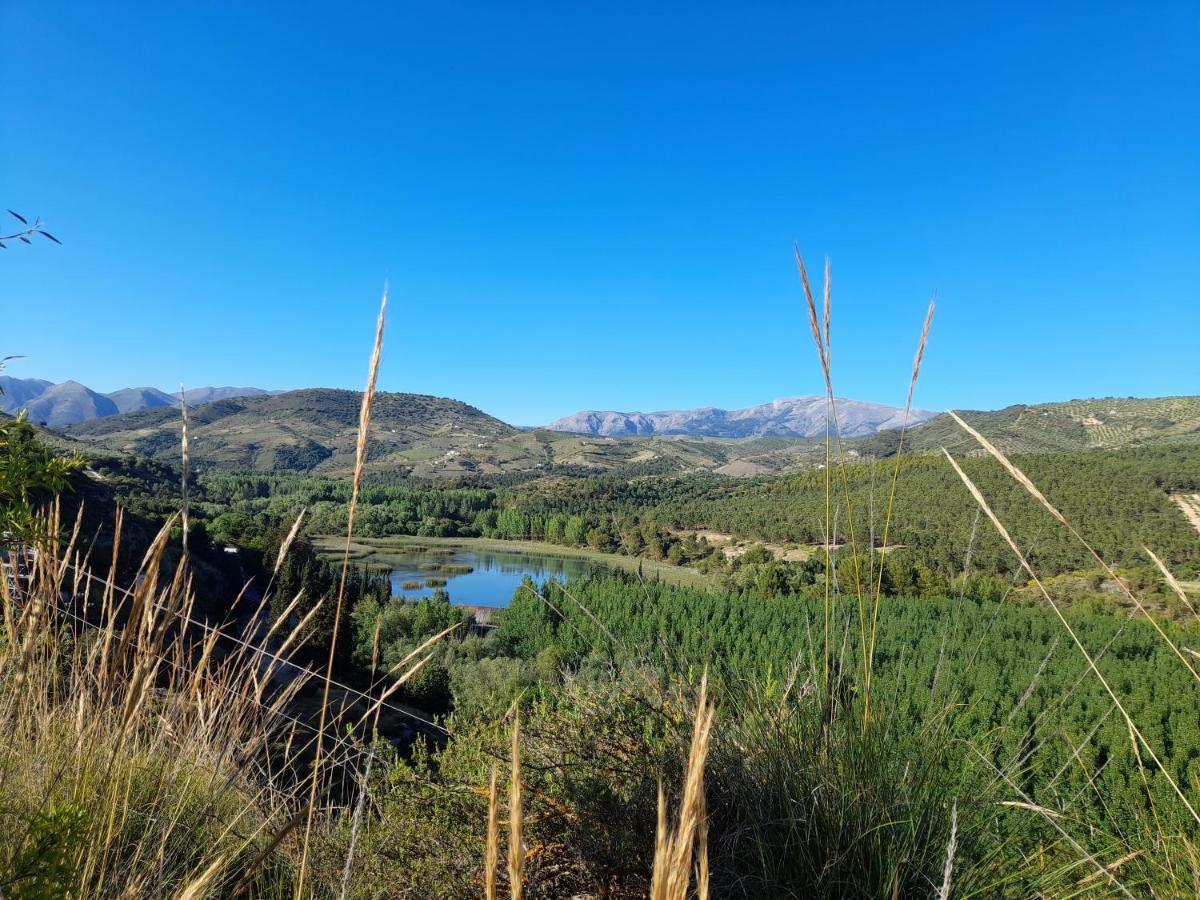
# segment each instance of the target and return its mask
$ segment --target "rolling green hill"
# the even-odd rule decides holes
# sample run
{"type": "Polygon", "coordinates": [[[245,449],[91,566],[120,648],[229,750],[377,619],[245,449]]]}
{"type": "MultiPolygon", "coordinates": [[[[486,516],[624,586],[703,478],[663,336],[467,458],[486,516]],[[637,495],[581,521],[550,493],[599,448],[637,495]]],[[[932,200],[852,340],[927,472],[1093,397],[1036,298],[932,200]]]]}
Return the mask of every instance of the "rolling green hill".
{"type": "MultiPolygon", "coordinates": [[[[268,396],[220,400],[191,410],[191,455],[197,466],[262,471],[343,471],[353,466],[361,394],[352,391],[313,389],[268,396]]],[[[465,404],[450,400],[414,394],[381,393],[376,398],[370,435],[370,455],[377,460],[394,460],[396,465],[423,463],[449,458],[460,449],[516,435],[517,430],[465,404]]],[[[181,416],[176,409],[151,409],[79,423],[63,430],[69,437],[106,448],[161,459],[179,459],[181,416]]]]}
{"type": "MultiPolygon", "coordinates": [[[[1007,453],[1030,453],[1121,448],[1185,442],[1200,442],[1200,396],[1150,398],[1105,398],[1030,405],[1017,405],[994,411],[960,411],[959,415],[1007,453]]],[[[978,446],[948,415],[942,414],[908,431],[904,447],[914,451],[937,451],[942,445],[953,452],[972,452],[978,446]]],[[[847,443],[866,455],[885,455],[893,452],[900,437],[895,432],[881,434],[847,443]]]]}

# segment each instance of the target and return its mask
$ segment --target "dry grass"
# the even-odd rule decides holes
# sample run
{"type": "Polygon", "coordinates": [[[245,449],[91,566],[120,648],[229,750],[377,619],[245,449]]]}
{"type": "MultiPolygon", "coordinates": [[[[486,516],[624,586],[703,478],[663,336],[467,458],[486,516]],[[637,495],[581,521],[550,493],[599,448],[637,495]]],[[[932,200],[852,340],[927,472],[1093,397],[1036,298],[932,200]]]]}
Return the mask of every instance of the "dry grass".
{"type": "Polygon", "coordinates": [[[337,642],[343,611],[346,585],[350,567],[351,549],[358,502],[366,458],[371,412],[374,402],[379,366],[381,361],[387,300],[387,285],[385,284],[378,317],[374,344],[369,366],[368,377],[361,404],[355,463],[349,507],[346,541],[326,668],[317,734],[316,751],[312,766],[307,822],[305,828],[297,897],[302,895],[307,869],[313,820],[315,811],[323,761],[324,740],[328,716],[330,689],[336,655],[337,642]]]}
{"type": "MultiPolygon", "coordinates": [[[[266,638],[279,647],[273,654],[234,635],[229,643],[194,617],[186,550],[188,423],[184,405],[183,557],[172,572],[163,568],[174,519],[165,523],[145,554],[132,590],[116,585],[123,515],[117,510],[109,578],[95,578],[77,546],[81,516],[65,542],[47,539],[33,547],[12,549],[28,562],[29,578],[16,593],[0,578],[6,632],[0,643],[0,730],[11,737],[0,750],[0,890],[5,896],[310,896],[316,887],[306,884],[310,844],[329,770],[362,752],[331,733],[346,712],[330,710],[331,667],[337,644],[331,643],[317,728],[291,714],[292,703],[312,674],[305,669],[282,688],[272,683],[272,674],[285,666],[324,598],[294,624],[297,596],[267,629],[266,638]],[[316,744],[310,780],[280,777],[301,769],[316,744]],[[303,820],[303,839],[291,837],[303,820]],[[270,661],[266,671],[258,671],[263,655],[270,661]]],[[[347,547],[336,600],[334,642],[344,603],[355,503],[361,486],[371,411],[381,354],[386,297],[385,288],[361,413],[347,547]]],[[[395,679],[363,716],[364,722],[429,659],[428,648],[452,629],[428,639],[386,675],[395,679]]],[[[303,510],[284,540],[274,566],[275,575],[303,525],[303,510]]],[[[56,507],[47,514],[42,533],[55,536],[63,532],[56,507]]]]}
{"type": "Polygon", "coordinates": [[[704,783],[704,770],[711,739],[715,710],[707,701],[707,678],[701,682],[689,754],[684,777],[684,787],[674,828],[668,826],[664,798],[660,787],[655,852],[650,896],[652,900],[686,900],[692,879],[692,858],[695,851],[699,861],[696,876],[698,897],[703,900],[708,897],[707,820],[704,783]]]}
{"type": "MultiPolygon", "coordinates": [[[[684,900],[690,896],[705,900],[709,897],[708,822],[705,795],[704,772],[714,724],[715,710],[707,697],[707,677],[700,684],[689,752],[684,771],[683,789],[675,824],[668,824],[665,797],[660,783],[658,816],[650,891],[650,900],[684,900]]],[[[512,900],[521,900],[526,886],[525,862],[529,852],[524,840],[524,785],[521,772],[521,729],[519,717],[514,716],[511,744],[511,773],[509,785],[509,826],[506,873],[512,900]]],[[[490,900],[496,899],[500,864],[500,806],[497,771],[493,767],[488,794],[486,841],[483,862],[484,897],[490,900]]]]}
{"type": "Polygon", "coordinates": [[[73,577],[81,561],[75,542],[46,541],[20,551],[29,561],[29,578],[14,595],[4,583],[3,598],[10,627],[0,647],[0,730],[7,738],[0,750],[0,866],[6,896],[208,896],[231,889],[235,881],[263,896],[279,895],[290,887],[286,865],[281,865],[277,837],[289,831],[291,797],[268,778],[273,747],[299,725],[285,711],[301,680],[261,701],[253,667],[240,653],[225,654],[216,630],[204,636],[184,633],[179,626],[193,607],[182,562],[172,574],[162,571],[162,557],[173,522],[167,522],[142,562],[139,581],[131,592],[122,592],[110,576],[97,596],[91,579],[73,577]]]}
{"type": "Polygon", "coordinates": [[[524,869],[526,850],[523,838],[523,790],[520,761],[520,720],[518,715],[514,720],[511,755],[511,774],[509,800],[509,844],[507,861],[511,900],[521,900],[524,886],[524,869]]]}
{"type": "Polygon", "coordinates": [[[497,876],[499,853],[499,800],[497,788],[497,770],[493,766],[488,798],[487,840],[484,863],[485,877],[485,900],[496,900],[497,876]]]}
{"type": "MultiPolygon", "coordinates": [[[[1085,848],[1060,822],[1061,815],[1032,803],[1006,775],[1001,777],[1021,797],[1025,807],[1038,812],[1095,871],[1083,880],[1083,884],[1105,880],[1115,890],[1125,896],[1134,896],[1117,876],[1119,869],[1145,856],[1157,856],[1161,860],[1159,872],[1167,874],[1169,884],[1200,885],[1200,855],[1190,836],[1172,833],[1164,829],[1156,813],[1152,818],[1153,825],[1141,833],[1142,847],[1123,847],[1128,851],[1112,863],[1104,864],[1085,848]]],[[[1047,591],[1009,531],[996,515],[982,493],[952,456],[943,447],[943,453],[978,505],[1010,549],[1085,660],[1088,670],[1098,681],[1123,719],[1142,781],[1146,783],[1147,769],[1143,756],[1148,758],[1192,820],[1200,827],[1200,816],[1188,794],[1162,762],[1152,744],[1127,710],[1119,695],[1097,665],[1096,656],[1084,644],[1058,604],[1047,591]]],[[[1078,530],[1045,496],[1029,477],[992,443],[952,412],[951,416],[966,431],[1051,515],[1074,536],[1150,623],[1158,636],[1199,683],[1200,677],[1193,665],[1145,606],[1078,530]]],[[[1192,608],[1177,580],[1157,556],[1147,548],[1142,548],[1155,564],[1167,583],[1181,598],[1188,608],[1192,608]]]]}

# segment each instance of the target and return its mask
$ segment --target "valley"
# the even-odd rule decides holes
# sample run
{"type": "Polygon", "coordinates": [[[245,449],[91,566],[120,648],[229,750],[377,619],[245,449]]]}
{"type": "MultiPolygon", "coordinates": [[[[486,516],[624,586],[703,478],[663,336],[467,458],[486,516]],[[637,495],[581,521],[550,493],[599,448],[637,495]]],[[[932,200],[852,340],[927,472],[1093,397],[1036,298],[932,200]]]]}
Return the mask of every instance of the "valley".
{"type": "MultiPolygon", "coordinates": [[[[1160,764],[1180,781],[1194,776],[1200,701],[1175,662],[1198,638],[1200,447],[1196,398],[1079,401],[962,414],[996,441],[1115,572],[1115,579],[1018,481],[943,414],[907,429],[855,437],[713,436],[653,433],[623,436],[516,428],[459,400],[385,392],[374,396],[360,483],[355,486],[361,394],[317,389],[219,400],[189,408],[188,550],[179,525],[183,418],[176,407],[136,410],[42,431],[8,418],[0,425],[26,443],[78,462],[59,498],[65,520],[81,515],[74,540],[95,556],[93,578],[136,586],[149,559],[165,571],[186,569],[197,598],[173,652],[235,666],[241,652],[277,663],[247,669],[245,693],[277,697],[283,729],[259,753],[263,764],[297,776],[316,762],[311,741],[297,741],[297,729],[347,745],[327,767],[329,797],[352,797],[360,789],[353,755],[377,752],[398,780],[367,789],[390,852],[482,839],[476,800],[460,807],[446,777],[485,784],[495,750],[510,738],[506,716],[519,709],[538,799],[530,838],[552,844],[565,830],[591,841],[595,803],[631,784],[617,840],[642,845],[653,836],[656,783],[675,785],[698,673],[706,673],[723,713],[710,771],[739,781],[730,824],[714,825],[717,866],[783,884],[794,878],[731,854],[731,829],[772,829],[761,814],[802,777],[860,810],[861,796],[879,797],[868,818],[899,816],[889,798],[899,783],[901,805],[921,804],[937,822],[960,796],[1008,797],[989,772],[1022,768],[1025,790],[1113,829],[1148,796],[1165,808],[1172,798],[1164,778],[1143,781],[1134,762],[1100,766],[1129,733],[1085,663],[1062,641],[1062,623],[1098,652],[1097,670],[1123,687],[1130,715],[1171,726],[1160,764]],[[748,744],[795,760],[795,741],[828,740],[839,766],[880,740],[880,761],[849,773],[781,767],[743,753],[748,744]],[[982,513],[962,479],[976,485],[1036,569],[1034,581],[982,513]],[[889,769],[919,761],[935,781],[917,787],[889,769]],[[560,781],[563,758],[579,758],[581,780],[560,781]],[[877,729],[867,704],[887,703],[888,730],[877,729]],[[359,740],[351,724],[368,718],[374,739],[359,740]],[[1175,580],[1169,583],[1142,548],[1152,548],[1175,580]],[[347,566],[342,564],[352,506],[354,521],[347,566]],[[121,561],[110,575],[99,565],[116,552],[121,561]],[[123,509],[120,542],[110,516],[123,509]],[[646,766],[657,753],[670,765],[646,766]]],[[[1003,854],[1003,873],[975,857],[969,877],[1066,884],[1003,854]]],[[[1004,827],[1017,843],[1048,836],[1014,813],[999,818],[974,805],[975,829],[1004,827]]],[[[456,896],[470,896],[473,874],[455,875],[437,854],[428,863],[456,896]]],[[[344,837],[330,822],[317,839],[341,853],[344,837]]]]}
{"type": "Polygon", "coordinates": [[[1193,0],[1145,4],[260,3],[7,3],[0,12],[5,172],[0,245],[0,900],[1195,900],[1200,897],[1200,382],[1191,339],[1200,332],[1200,6],[1193,0]]]}

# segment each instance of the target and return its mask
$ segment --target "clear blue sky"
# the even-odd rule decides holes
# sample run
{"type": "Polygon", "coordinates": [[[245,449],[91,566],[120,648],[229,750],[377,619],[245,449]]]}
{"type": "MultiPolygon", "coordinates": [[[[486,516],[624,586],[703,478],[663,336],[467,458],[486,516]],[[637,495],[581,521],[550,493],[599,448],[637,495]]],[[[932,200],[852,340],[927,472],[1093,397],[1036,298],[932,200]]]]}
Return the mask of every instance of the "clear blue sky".
{"type": "Polygon", "coordinates": [[[381,386],[456,397],[516,423],[538,423],[583,408],[652,409],[706,405],[736,406],[822,391],[790,252],[796,240],[816,271],[827,254],[834,264],[834,384],[841,395],[899,404],[926,302],[937,289],[940,305],[916,402],[926,408],[977,408],[1096,395],[1153,395],[1200,392],[1200,10],[1196,3],[643,4],[68,3],[0,1],[0,206],[43,216],[65,245],[11,246],[0,259],[0,352],[29,354],[9,374],[79,380],[101,390],[141,385],[362,386],[381,283],[390,274],[393,295],[381,386]]]}

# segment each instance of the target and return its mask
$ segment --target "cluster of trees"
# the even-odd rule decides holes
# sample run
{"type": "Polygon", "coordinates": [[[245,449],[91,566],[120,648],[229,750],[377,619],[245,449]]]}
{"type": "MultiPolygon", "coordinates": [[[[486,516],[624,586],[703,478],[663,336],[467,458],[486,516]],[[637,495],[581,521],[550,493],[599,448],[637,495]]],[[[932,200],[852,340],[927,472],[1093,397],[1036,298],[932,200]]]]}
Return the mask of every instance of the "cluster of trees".
{"type": "Polygon", "coordinates": [[[677,565],[693,564],[717,554],[717,549],[704,538],[691,533],[675,534],[650,515],[626,512],[603,516],[591,513],[575,514],[564,512],[533,512],[513,506],[482,512],[475,522],[480,534],[487,537],[543,541],[564,546],[583,547],[601,552],[618,553],[655,560],[665,560],[677,565]]]}
{"type": "MultiPolygon", "coordinates": [[[[1200,490],[1200,447],[1182,445],[1117,451],[1030,455],[1014,460],[1111,564],[1139,567],[1147,562],[1141,547],[1148,546],[1186,574],[1200,567],[1200,550],[1193,529],[1172,505],[1167,492],[1200,490]]],[[[904,546],[921,564],[949,579],[963,572],[969,558],[972,569],[1002,576],[1014,575],[1018,566],[1011,552],[985,521],[979,524],[976,504],[946,461],[933,455],[903,459],[892,511],[888,544],[904,546]]],[[[796,476],[735,482],[680,484],[678,494],[655,504],[655,514],[675,527],[707,527],[759,540],[819,544],[825,540],[825,473],[815,472],[796,476]]],[[[1094,567],[1094,561],[1082,546],[990,458],[966,458],[961,463],[1042,574],[1053,575],[1094,567]]],[[[832,481],[832,536],[835,544],[853,542],[861,549],[881,544],[893,462],[848,464],[832,481]]]]}
{"type": "Polygon", "coordinates": [[[36,432],[24,419],[5,417],[0,421],[0,529],[18,537],[29,534],[36,526],[33,511],[34,504],[63,489],[82,465],[82,460],[75,456],[65,456],[55,453],[36,438],[36,432]]]}
{"type": "MultiPolygon", "coordinates": [[[[306,618],[313,609],[318,608],[296,641],[295,661],[307,664],[325,662],[333,634],[337,599],[342,581],[342,564],[321,557],[306,538],[301,537],[293,541],[275,573],[272,568],[287,534],[288,524],[281,521],[273,524],[265,538],[265,565],[259,574],[260,590],[270,589],[270,621],[275,622],[299,598],[292,610],[286,631],[306,618]]],[[[350,611],[367,602],[386,604],[391,596],[390,580],[386,574],[375,573],[352,564],[347,571],[343,599],[343,614],[339,627],[335,668],[340,677],[357,678],[360,674],[355,658],[354,631],[350,611]]]]}
{"type": "MultiPolygon", "coordinates": [[[[695,564],[719,556],[704,538],[675,533],[654,517],[652,509],[639,510],[636,506],[604,508],[605,504],[588,501],[588,481],[566,482],[583,488],[547,503],[543,485],[504,489],[406,484],[370,485],[363,490],[356,518],[356,533],[373,538],[397,534],[444,537],[480,536],[516,540],[533,540],[672,562],[680,565],[695,564]]],[[[306,531],[319,534],[344,532],[350,488],[345,481],[302,476],[274,475],[232,475],[207,473],[197,481],[198,509],[208,516],[208,527],[214,540],[246,547],[262,548],[271,523],[293,520],[302,508],[308,510],[306,531]]],[[[641,497],[666,500],[669,491],[655,490],[641,497]]],[[[620,480],[600,479],[597,484],[614,489],[620,480]]],[[[657,478],[632,483],[658,485],[657,478]]]]}
{"type": "MultiPolygon", "coordinates": [[[[872,692],[892,727],[917,734],[932,708],[954,709],[951,724],[953,738],[974,741],[1000,771],[1019,772],[1023,789],[1037,802],[1055,792],[1084,797],[1090,822],[1115,826],[1110,810],[1145,804],[1147,795],[1164,810],[1179,811],[1165,778],[1139,764],[1123,719],[1111,713],[1112,703],[1051,612],[1040,608],[952,599],[890,598],[880,608],[872,692]]],[[[504,652],[527,661],[550,655],[564,667],[649,665],[665,673],[707,668],[724,690],[736,692],[753,682],[818,682],[823,664],[823,605],[819,597],[748,598],[612,577],[573,584],[567,588],[551,582],[541,588],[545,598],[519,591],[503,615],[496,640],[504,652]]],[[[1097,657],[1101,669],[1179,784],[1200,780],[1200,704],[1192,676],[1147,622],[1082,610],[1072,616],[1071,626],[1097,657]]],[[[850,696],[860,700],[862,650],[856,600],[845,596],[834,600],[832,655],[850,696]]],[[[1199,633],[1167,626],[1174,639],[1195,641],[1199,633]]]]}
{"type": "MultiPolygon", "coordinates": [[[[237,475],[206,473],[197,481],[201,507],[211,515],[213,533],[240,545],[260,546],[265,532],[263,520],[293,520],[302,508],[308,509],[308,532],[320,534],[345,533],[351,484],[345,480],[292,475],[237,475]]],[[[398,534],[429,536],[477,536],[480,532],[475,520],[482,512],[496,508],[497,492],[484,488],[453,488],[416,484],[366,485],[361,495],[356,521],[356,533],[376,537],[398,534]]]]}
{"type": "MultiPolygon", "coordinates": [[[[902,459],[896,495],[889,503],[892,461],[849,463],[832,481],[830,534],[826,534],[826,473],[752,479],[691,476],[545,478],[500,486],[387,483],[369,485],[362,494],[357,520],[362,535],[480,536],[539,541],[669,561],[714,570],[724,569],[724,556],[693,533],[707,529],[728,533],[739,539],[818,546],[831,539],[841,554],[894,554],[895,563],[885,566],[885,593],[931,594],[969,570],[1011,581],[1018,577],[1018,566],[1009,549],[992,530],[949,465],[936,455],[902,459]],[[886,521],[889,547],[881,548],[886,521]]],[[[1183,577],[1200,571],[1200,550],[1193,530],[1168,499],[1171,491],[1200,491],[1200,448],[1184,444],[1113,451],[1031,455],[1015,460],[1109,561],[1137,573],[1149,565],[1140,547],[1151,547],[1183,577]]],[[[195,492],[199,512],[215,541],[262,548],[266,522],[293,519],[302,506],[308,508],[310,533],[340,533],[345,527],[349,488],[345,481],[294,475],[225,475],[209,473],[200,477],[195,492]]],[[[989,458],[968,458],[961,461],[1043,576],[1056,576],[1095,568],[1089,553],[989,458]]],[[[779,591],[812,575],[778,565],[768,577],[779,591]]]]}

